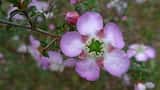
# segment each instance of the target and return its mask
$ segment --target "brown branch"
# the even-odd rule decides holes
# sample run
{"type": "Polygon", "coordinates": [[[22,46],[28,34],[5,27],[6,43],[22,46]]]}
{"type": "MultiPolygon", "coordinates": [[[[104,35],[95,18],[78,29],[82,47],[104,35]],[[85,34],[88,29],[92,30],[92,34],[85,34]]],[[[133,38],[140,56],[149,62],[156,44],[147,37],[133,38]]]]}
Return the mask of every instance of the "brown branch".
{"type": "Polygon", "coordinates": [[[7,25],[15,27],[21,27],[19,28],[29,29],[31,31],[38,32],[45,35],[49,36],[53,38],[59,38],[61,36],[57,36],[45,31],[46,30],[39,29],[41,28],[37,28],[35,29],[34,27],[34,29],[30,27],[17,24],[13,23],[8,21],[0,20],[0,24],[6,25],[7,27],[7,25]]]}
{"type": "Polygon", "coordinates": [[[30,25],[31,29],[34,29],[34,27],[33,23],[31,19],[26,11],[22,11],[22,12],[27,19],[30,25]]]}

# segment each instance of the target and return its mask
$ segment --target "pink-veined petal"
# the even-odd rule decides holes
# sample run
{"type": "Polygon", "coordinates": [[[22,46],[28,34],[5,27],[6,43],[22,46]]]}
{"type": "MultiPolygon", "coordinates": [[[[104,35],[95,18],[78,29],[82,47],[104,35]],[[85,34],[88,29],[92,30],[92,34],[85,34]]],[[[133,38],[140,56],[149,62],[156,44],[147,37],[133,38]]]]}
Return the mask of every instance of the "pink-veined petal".
{"type": "Polygon", "coordinates": [[[37,49],[30,46],[29,45],[28,50],[29,52],[36,61],[39,61],[41,57],[41,54],[37,49]]]}
{"type": "Polygon", "coordinates": [[[77,22],[77,29],[79,33],[80,31],[80,34],[85,35],[97,35],[95,34],[103,28],[103,20],[100,14],[95,12],[87,12],[85,13],[79,17],[79,18],[77,22]]]}
{"type": "Polygon", "coordinates": [[[94,60],[90,59],[86,60],[84,60],[77,62],[76,67],[76,71],[81,77],[87,79],[85,80],[93,81],[97,80],[99,78],[100,70],[99,66],[98,66],[94,60]]]}
{"type": "Polygon", "coordinates": [[[64,68],[63,60],[62,55],[58,52],[53,51],[49,51],[48,53],[49,59],[49,64],[50,62],[49,69],[52,71],[58,71],[62,72],[64,68]]]}
{"type": "Polygon", "coordinates": [[[35,39],[31,34],[29,38],[31,45],[30,46],[34,48],[38,48],[40,45],[40,41],[36,39],[35,39]]]}
{"type": "Polygon", "coordinates": [[[147,89],[145,85],[143,83],[139,83],[134,86],[134,90],[146,90],[147,89]]]}
{"type": "Polygon", "coordinates": [[[64,61],[64,66],[67,67],[74,67],[76,64],[78,60],[77,60],[73,58],[70,58],[64,61]]]}
{"type": "Polygon", "coordinates": [[[64,34],[61,39],[60,43],[61,51],[67,56],[71,57],[75,57],[79,55],[82,51],[83,45],[83,43],[81,39],[81,35],[77,32],[68,32],[64,34]]]}
{"type": "Polygon", "coordinates": [[[136,60],[139,61],[144,62],[142,61],[147,61],[148,57],[145,53],[139,53],[135,55],[136,60]]]}
{"type": "Polygon", "coordinates": [[[104,58],[104,69],[110,73],[111,75],[115,76],[120,77],[128,71],[130,64],[130,60],[129,60],[127,55],[126,55],[124,51],[118,50],[114,50],[111,52],[106,54],[104,58]]]}
{"type": "Polygon", "coordinates": [[[48,54],[50,62],[53,62],[58,64],[62,64],[63,63],[63,59],[61,54],[58,52],[52,51],[48,51],[48,54]]]}
{"type": "Polygon", "coordinates": [[[135,50],[139,48],[139,44],[133,44],[129,46],[129,49],[134,49],[135,50]]]}
{"type": "Polygon", "coordinates": [[[48,69],[49,65],[49,58],[47,57],[42,56],[40,60],[38,61],[37,62],[40,68],[42,68],[44,70],[48,69]]]}
{"type": "Polygon", "coordinates": [[[155,58],[156,54],[155,49],[151,47],[147,47],[146,51],[145,52],[145,53],[148,57],[152,59],[155,58]]]}
{"type": "Polygon", "coordinates": [[[122,48],[125,46],[125,43],[123,39],[122,32],[120,30],[119,26],[116,24],[111,22],[107,24],[106,24],[104,28],[105,39],[104,40],[106,43],[110,43],[113,47],[121,49],[122,48]]]}
{"type": "Polygon", "coordinates": [[[131,58],[135,55],[136,55],[136,50],[132,49],[128,49],[127,52],[128,57],[131,58]]]}

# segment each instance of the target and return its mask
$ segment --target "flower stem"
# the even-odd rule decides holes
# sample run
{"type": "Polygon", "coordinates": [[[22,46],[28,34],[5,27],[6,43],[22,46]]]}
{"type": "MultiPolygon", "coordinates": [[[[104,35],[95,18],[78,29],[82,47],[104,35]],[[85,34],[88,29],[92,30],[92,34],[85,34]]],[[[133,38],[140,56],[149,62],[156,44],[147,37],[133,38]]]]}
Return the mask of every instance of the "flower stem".
{"type": "Polygon", "coordinates": [[[43,49],[42,51],[44,51],[48,49],[55,41],[55,39],[54,39],[46,45],[43,49]]]}

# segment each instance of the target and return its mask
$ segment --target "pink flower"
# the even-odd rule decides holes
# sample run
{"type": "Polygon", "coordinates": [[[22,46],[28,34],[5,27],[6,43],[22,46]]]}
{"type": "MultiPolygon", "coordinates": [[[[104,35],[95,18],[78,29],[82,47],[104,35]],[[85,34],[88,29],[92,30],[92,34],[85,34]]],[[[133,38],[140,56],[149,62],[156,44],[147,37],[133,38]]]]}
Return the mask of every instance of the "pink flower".
{"type": "Polygon", "coordinates": [[[40,46],[40,42],[32,36],[30,36],[30,43],[32,43],[28,46],[29,52],[35,60],[40,68],[44,69],[44,70],[48,69],[49,61],[48,62],[48,57],[42,56],[39,50],[38,49],[40,46]]]}
{"type": "Polygon", "coordinates": [[[125,11],[128,6],[128,2],[125,0],[111,0],[110,2],[106,4],[106,6],[108,9],[113,8],[114,8],[119,15],[123,15],[125,11]]]}
{"type": "Polygon", "coordinates": [[[5,64],[5,58],[4,54],[0,52],[0,64],[5,64]]]}
{"type": "Polygon", "coordinates": [[[30,45],[28,46],[29,52],[34,58],[37,62],[38,60],[39,62],[41,54],[38,49],[40,46],[40,41],[39,41],[32,36],[30,36],[29,39],[30,41],[30,45]]]}
{"type": "Polygon", "coordinates": [[[127,86],[130,86],[131,84],[131,78],[128,74],[124,74],[122,78],[123,84],[127,86]]]}
{"type": "Polygon", "coordinates": [[[72,12],[67,12],[65,16],[65,21],[66,19],[67,23],[74,25],[76,24],[79,17],[79,16],[78,12],[74,11],[70,11],[72,12]]]}
{"type": "Polygon", "coordinates": [[[155,51],[152,47],[143,45],[144,44],[133,44],[131,45],[130,45],[128,50],[127,53],[130,58],[133,57],[135,57],[137,61],[143,62],[149,60],[147,59],[151,59],[155,58],[156,51],[155,53],[155,51]]]}
{"type": "Polygon", "coordinates": [[[142,83],[138,83],[137,85],[136,83],[134,90],[147,90],[146,86],[142,83]]]}
{"type": "Polygon", "coordinates": [[[62,72],[64,68],[63,61],[63,59],[60,53],[58,52],[53,51],[49,51],[48,54],[49,58],[49,62],[50,66],[49,64],[49,70],[54,71],[58,71],[62,72]]]}
{"type": "Polygon", "coordinates": [[[48,51],[48,57],[42,55],[38,49],[40,46],[40,42],[32,36],[30,36],[30,41],[31,45],[29,45],[29,51],[32,56],[33,56],[36,61],[38,65],[39,66],[43,69],[45,70],[48,69],[52,71],[58,71],[62,72],[64,68],[63,59],[60,53],[58,52],[52,51],[48,51]]]}
{"type": "Polygon", "coordinates": [[[121,19],[123,21],[125,21],[129,18],[126,16],[122,16],[121,19]]]}
{"type": "Polygon", "coordinates": [[[148,89],[152,89],[155,88],[155,83],[151,82],[146,82],[145,85],[148,89]]]}
{"type": "Polygon", "coordinates": [[[64,54],[65,55],[69,57],[78,57],[82,60],[81,61],[77,61],[76,66],[76,71],[81,77],[91,81],[94,81],[98,79],[99,75],[100,67],[103,67],[103,64],[106,71],[115,76],[119,77],[123,74],[126,73],[129,67],[130,63],[128,58],[124,52],[120,50],[116,50],[118,49],[122,49],[123,48],[125,44],[121,33],[119,27],[114,23],[110,23],[106,24],[105,28],[103,30],[103,22],[102,18],[100,14],[95,12],[87,12],[80,16],[77,22],[77,28],[78,32],[74,31],[70,32],[66,32],[62,37],[60,42],[60,46],[61,50],[64,54]],[[118,67],[112,67],[111,65],[107,65],[113,62],[113,66],[116,65],[118,65],[118,67]],[[113,49],[113,53],[112,51],[113,49]]]}
{"type": "Polygon", "coordinates": [[[49,64],[49,58],[44,56],[42,56],[41,55],[40,60],[37,61],[38,66],[44,70],[47,70],[49,67],[50,62],[49,64]]]}
{"type": "Polygon", "coordinates": [[[63,59],[60,53],[55,51],[48,51],[48,57],[44,56],[41,55],[38,61],[37,62],[40,67],[45,70],[47,69],[53,71],[58,71],[62,72],[64,69],[63,59]]]}
{"type": "Polygon", "coordinates": [[[27,45],[23,44],[22,44],[17,48],[17,52],[21,53],[25,53],[29,50],[28,49],[27,45]]]}
{"type": "Polygon", "coordinates": [[[75,4],[80,0],[70,0],[70,4],[75,4]]]}
{"type": "Polygon", "coordinates": [[[0,55],[0,60],[4,59],[4,56],[1,52],[0,55]]]}
{"type": "Polygon", "coordinates": [[[142,83],[140,82],[136,84],[135,85],[135,89],[133,90],[146,90],[155,88],[155,84],[151,82],[142,83]]]}
{"type": "Polygon", "coordinates": [[[53,24],[49,24],[48,27],[52,32],[55,28],[55,25],[53,24]]]}

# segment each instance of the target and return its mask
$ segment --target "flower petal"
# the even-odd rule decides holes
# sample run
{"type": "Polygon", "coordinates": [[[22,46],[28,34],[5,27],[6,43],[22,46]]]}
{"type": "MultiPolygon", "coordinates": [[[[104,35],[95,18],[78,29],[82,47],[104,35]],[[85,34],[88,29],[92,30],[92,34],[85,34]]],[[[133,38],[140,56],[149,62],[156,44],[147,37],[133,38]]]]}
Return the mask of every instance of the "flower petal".
{"type": "Polygon", "coordinates": [[[135,55],[136,55],[136,50],[132,49],[128,49],[127,52],[128,57],[131,58],[135,55]]]}
{"type": "Polygon", "coordinates": [[[139,83],[134,86],[134,90],[146,90],[147,89],[145,85],[143,83],[139,83]]]}
{"type": "Polygon", "coordinates": [[[104,69],[114,76],[120,77],[125,73],[128,71],[130,65],[130,61],[124,51],[118,50],[114,50],[111,52],[106,54],[104,58],[104,69]]]}
{"type": "Polygon", "coordinates": [[[49,51],[48,53],[49,59],[49,64],[50,62],[49,69],[53,71],[58,71],[62,72],[64,68],[62,55],[58,52],[53,51],[49,51]]]}
{"type": "Polygon", "coordinates": [[[75,4],[80,0],[70,0],[70,4],[75,4]]]}
{"type": "Polygon", "coordinates": [[[131,85],[131,78],[128,74],[124,74],[122,77],[122,78],[124,85],[128,86],[131,85]]]}
{"type": "Polygon", "coordinates": [[[38,9],[36,10],[40,12],[45,11],[48,9],[49,5],[47,2],[39,1],[35,0],[31,0],[33,1],[27,6],[30,7],[35,6],[35,8],[38,9]]]}
{"type": "Polygon", "coordinates": [[[104,40],[106,43],[110,43],[112,46],[120,49],[124,47],[125,45],[125,41],[124,43],[123,37],[118,25],[114,23],[111,22],[107,24],[106,25],[104,28],[105,40],[104,40]]]}
{"type": "Polygon", "coordinates": [[[76,67],[76,71],[81,77],[87,79],[85,80],[93,81],[97,80],[99,78],[100,70],[100,69],[94,60],[90,59],[86,60],[84,60],[77,62],[76,67]]]}
{"type": "Polygon", "coordinates": [[[151,89],[155,88],[155,83],[151,82],[146,82],[145,84],[146,88],[151,89]]]}
{"type": "Polygon", "coordinates": [[[48,54],[50,62],[53,62],[58,64],[62,64],[63,63],[63,59],[61,54],[58,52],[52,51],[48,51],[48,54]]]}
{"type": "Polygon", "coordinates": [[[143,62],[147,61],[148,57],[145,53],[138,53],[138,55],[137,53],[135,57],[137,61],[143,62]]]}
{"type": "Polygon", "coordinates": [[[44,70],[48,69],[49,65],[49,62],[48,57],[41,56],[43,57],[40,58],[42,59],[38,61],[38,65],[44,70]]]}
{"type": "Polygon", "coordinates": [[[77,30],[81,33],[79,34],[86,35],[94,35],[103,28],[103,20],[100,14],[95,12],[87,12],[85,13],[81,16],[79,18],[77,24],[77,30]]]}
{"type": "Polygon", "coordinates": [[[145,53],[148,57],[152,59],[155,58],[156,54],[155,49],[151,47],[147,47],[146,51],[145,52],[145,53]]]}
{"type": "Polygon", "coordinates": [[[29,45],[28,50],[29,52],[36,61],[42,60],[39,58],[41,58],[41,54],[37,49],[30,46],[29,45]]]}
{"type": "Polygon", "coordinates": [[[135,50],[139,48],[141,44],[133,44],[129,46],[130,49],[134,49],[135,50]]]}
{"type": "Polygon", "coordinates": [[[83,42],[82,42],[80,34],[77,32],[69,32],[65,33],[62,37],[60,42],[60,46],[62,51],[66,56],[73,57],[78,56],[82,51],[83,46],[83,42]]]}
{"type": "Polygon", "coordinates": [[[4,58],[4,56],[0,51],[0,60],[4,58]]]}
{"type": "Polygon", "coordinates": [[[16,51],[20,53],[26,53],[28,48],[27,49],[27,45],[23,44],[21,44],[17,49],[16,51]]]}
{"type": "Polygon", "coordinates": [[[77,60],[73,58],[70,58],[64,61],[64,66],[67,67],[74,67],[76,65],[77,61],[77,60]]]}
{"type": "Polygon", "coordinates": [[[36,40],[31,34],[29,38],[31,45],[30,46],[34,48],[38,48],[40,45],[40,41],[36,40]]]}
{"type": "Polygon", "coordinates": [[[156,55],[155,49],[149,46],[142,44],[133,44],[129,46],[129,50],[133,50],[137,53],[134,54],[134,58],[135,57],[137,61],[142,62],[148,61],[148,59],[151,59],[155,58],[155,53],[156,55]]]}

